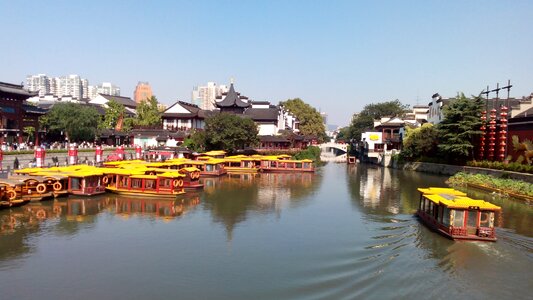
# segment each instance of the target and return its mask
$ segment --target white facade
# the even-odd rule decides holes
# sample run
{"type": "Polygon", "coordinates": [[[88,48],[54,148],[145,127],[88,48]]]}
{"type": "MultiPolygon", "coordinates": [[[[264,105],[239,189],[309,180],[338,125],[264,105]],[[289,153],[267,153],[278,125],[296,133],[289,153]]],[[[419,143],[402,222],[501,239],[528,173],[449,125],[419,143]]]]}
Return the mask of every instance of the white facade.
{"type": "Polygon", "coordinates": [[[258,126],[258,135],[263,136],[268,136],[277,135],[278,133],[278,127],[274,124],[268,123],[270,124],[263,124],[259,123],[258,126]]]}
{"type": "Polygon", "coordinates": [[[442,98],[440,95],[436,94],[432,97],[432,100],[429,105],[429,108],[427,116],[427,120],[429,123],[436,124],[440,123],[444,117],[442,108],[443,104],[442,98]]]}
{"type": "Polygon", "coordinates": [[[88,97],[89,99],[93,99],[97,97],[99,95],[97,94],[102,94],[116,96],[120,96],[120,88],[108,82],[104,82],[100,85],[94,86],[89,86],[88,89],[88,97]]]}
{"type": "Polygon", "coordinates": [[[45,74],[38,74],[36,75],[28,75],[26,79],[26,86],[28,90],[33,92],[38,91],[40,97],[50,93],[50,78],[45,74]]]}
{"type": "Polygon", "coordinates": [[[216,97],[219,96],[228,91],[228,87],[225,85],[218,85],[214,82],[208,82],[206,86],[197,86],[193,88],[192,95],[192,103],[196,105],[200,108],[204,110],[215,110],[215,105],[216,97]]]}
{"type": "Polygon", "coordinates": [[[49,77],[45,74],[39,74],[37,75],[31,75],[27,76],[26,83],[29,91],[39,91],[39,96],[44,96],[47,94],[52,94],[58,97],[62,97],[69,94],[74,99],[79,99],[87,98],[88,94],[88,80],[80,78],[78,75],[71,75],[59,77],[49,77]]]}

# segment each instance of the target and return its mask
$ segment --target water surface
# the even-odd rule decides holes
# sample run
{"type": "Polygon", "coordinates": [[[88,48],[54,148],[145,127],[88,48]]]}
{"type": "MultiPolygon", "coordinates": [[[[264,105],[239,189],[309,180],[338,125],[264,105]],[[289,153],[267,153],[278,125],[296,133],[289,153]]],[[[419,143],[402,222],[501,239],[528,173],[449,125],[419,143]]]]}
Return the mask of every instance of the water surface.
{"type": "Polygon", "coordinates": [[[23,207],[0,211],[0,284],[2,299],[252,299],[343,299],[366,298],[380,299],[401,298],[449,299],[462,298],[476,299],[529,298],[533,290],[531,271],[533,265],[533,208],[526,204],[470,190],[468,194],[503,206],[503,214],[499,217],[498,242],[453,242],[427,229],[413,217],[418,201],[417,187],[444,186],[445,177],[365,166],[347,166],[343,164],[329,164],[312,174],[277,174],[235,175],[223,178],[205,179],[205,191],[186,195],[174,201],[108,195],[92,198],[74,198],[30,204],[23,207]]]}

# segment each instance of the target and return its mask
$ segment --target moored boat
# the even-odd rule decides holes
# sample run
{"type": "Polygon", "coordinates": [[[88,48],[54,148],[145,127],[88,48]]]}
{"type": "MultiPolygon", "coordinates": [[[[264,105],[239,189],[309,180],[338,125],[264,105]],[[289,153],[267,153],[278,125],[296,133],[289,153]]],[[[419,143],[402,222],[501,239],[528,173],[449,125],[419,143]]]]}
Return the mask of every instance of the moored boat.
{"type": "Polygon", "coordinates": [[[496,233],[494,228],[495,214],[502,209],[498,206],[483,200],[477,200],[467,197],[465,193],[449,188],[431,188],[419,188],[420,196],[419,207],[417,211],[418,216],[422,222],[432,229],[449,238],[456,240],[467,240],[496,241],[496,233]]]}
{"type": "Polygon", "coordinates": [[[11,179],[0,179],[0,208],[6,208],[23,205],[29,202],[30,200],[22,197],[22,184],[20,181],[11,179]]]}
{"type": "Polygon", "coordinates": [[[92,169],[90,168],[80,170],[66,173],[63,174],[68,177],[68,193],[72,195],[86,196],[90,196],[97,195],[105,193],[105,184],[103,181],[104,174],[96,168],[92,169]]]}
{"type": "Polygon", "coordinates": [[[183,186],[183,179],[185,175],[175,172],[168,171],[159,174],[154,171],[147,175],[144,170],[140,170],[132,169],[128,170],[124,169],[115,169],[117,170],[105,171],[106,175],[104,182],[107,182],[106,190],[113,193],[145,197],[149,196],[154,197],[175,198],[177,196],[185,193],[183,186]]]}
{"type": "Polygon", "coordinates": [[[314,172],[313,161],[308,159],[300,160],[280,159],[274,156],[275,157],[265,157],[261,159],[261,171],[266,172],[314,172]]]}
{"type": "Polygon", "coordinates": [[[237,155],[239,156],[234,156],[228,157],[224,159],[224,169],[229,173],[258,173],[261,168],[260,166],[261,162],[260,158],[252,158],[247,156],[241,155],[237,155]]]}

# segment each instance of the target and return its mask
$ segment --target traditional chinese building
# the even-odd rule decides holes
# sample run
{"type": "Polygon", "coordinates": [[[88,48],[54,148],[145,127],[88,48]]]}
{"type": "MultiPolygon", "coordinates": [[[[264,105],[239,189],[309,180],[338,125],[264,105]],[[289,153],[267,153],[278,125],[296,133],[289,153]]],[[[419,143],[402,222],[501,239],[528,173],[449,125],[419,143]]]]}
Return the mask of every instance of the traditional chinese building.
{"type": "Polygon", "coordinates": [[[22,85],[0,82],[0,143],[24,143],[24,127],[33,127],[34,129],[35,144],[39,144],[39,138],[42,137],[42,133],[39,128],[39,124],[38,120],[41,115],[44,115],[45,111],[37,107],[30,105],[25,102],[28,98],[36,96],[39,92],[30,92],[24,89],[22,85]]]}

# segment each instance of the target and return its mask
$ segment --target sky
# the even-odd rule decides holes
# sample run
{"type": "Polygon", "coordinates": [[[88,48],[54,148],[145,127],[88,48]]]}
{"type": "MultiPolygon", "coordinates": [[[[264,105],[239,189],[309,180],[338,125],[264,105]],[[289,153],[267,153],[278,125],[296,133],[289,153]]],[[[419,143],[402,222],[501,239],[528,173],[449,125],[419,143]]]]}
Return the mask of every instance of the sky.
{"type": "Polygon", "coordinates": [[[209,81],[227,85],[233,77],[237,91],[253,100],[265,100],[275,103],[297,97],[328,115],[328,124],[348,125],[352,116],[369,104],[399,99],[403,104],[426,106],[437,91],[442,97],[453,97],[459,92],[475,96],[488,86],[492,89],[511,80],[511,97],[529,96],[533,91],[533,1],[452,0],[448,1],[295,1],[291,0],[279,1],[108,1],[22,1],[0,0],[0,26],[2,33],[0,44],[0,82],[22,83],[28,75],[43,73],[53,77],[78,74],[92,85],[110,82],[121,87],[121,95],[131,97],[138,81],[148,81],[159,101],[169,105],[178,100],[190,101],[193,86],[204,85],[209,81]]]}

